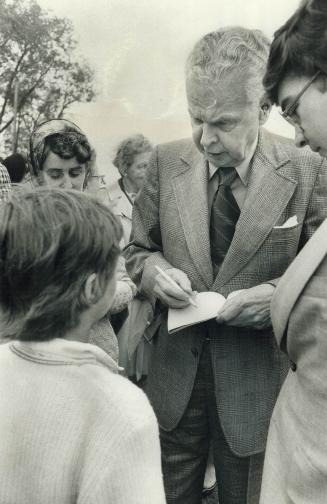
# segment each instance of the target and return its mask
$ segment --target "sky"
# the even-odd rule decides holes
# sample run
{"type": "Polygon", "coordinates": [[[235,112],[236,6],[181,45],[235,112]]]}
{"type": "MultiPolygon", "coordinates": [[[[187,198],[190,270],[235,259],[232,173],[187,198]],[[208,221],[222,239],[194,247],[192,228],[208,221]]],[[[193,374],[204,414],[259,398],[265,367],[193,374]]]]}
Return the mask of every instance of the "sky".
{"type": "MultiPolygon", "coordinates": [[[[80,53],[85,57],[94,70],[97,95],[94,103],[74,105],[67,115],[84,129],[96,149],[99,168],[109,183],[119,177],[111,162],[118,142],[130,134],[142,132],[155,144],[189,136],[191,132],[185,99],[184,76],[185,61],[195,42],[203,35],[222,26],[240,25],[251,28],[258,28],[271,38],[276,29],[289,17],[298,5],[298,0],[118,0],[37,0],[42,8],[49,10],[55,15],[69,18],[73,23],[80,53]]],[[[292,128],[274,112],[267,124],[268,129],[287,136],[293,136],[292,128]]]]}

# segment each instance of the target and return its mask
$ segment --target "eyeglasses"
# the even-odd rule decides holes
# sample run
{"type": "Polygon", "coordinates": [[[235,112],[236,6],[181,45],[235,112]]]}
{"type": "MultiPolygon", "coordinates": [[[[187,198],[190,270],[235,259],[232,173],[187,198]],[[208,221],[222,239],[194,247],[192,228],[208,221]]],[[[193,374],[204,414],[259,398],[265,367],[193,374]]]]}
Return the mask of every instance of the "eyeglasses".
{"type": "Polygon", "coordinates": [[[298,106],[299,102],[300,99],[305,92],[310,86],[317,78],[320,74],[321,72],[319,69],[313,76],[305,85],[302,89],[296,96],[294,99],[284,110],[280,107],[278,107],[278,111],[282,117],[294,126],[299,125],[299,120],[295,114],[294,114],[298,106]]]}

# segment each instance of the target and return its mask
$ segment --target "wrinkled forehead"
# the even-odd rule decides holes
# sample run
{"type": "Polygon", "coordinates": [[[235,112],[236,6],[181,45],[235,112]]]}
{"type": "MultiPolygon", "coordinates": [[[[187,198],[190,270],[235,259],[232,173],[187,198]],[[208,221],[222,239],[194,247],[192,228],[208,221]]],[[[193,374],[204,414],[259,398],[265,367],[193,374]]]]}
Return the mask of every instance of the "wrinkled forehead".
{"type": "Polygon", "coordinates": [[[211,79],[207,76],[189,75],[186,80],[186,91],[189,110],[192,111],[201,110],[209,112],[218,107],[223,110],[238,107],[243,108],[249,104],[249,98],[248,87],[250,83],[248,78],[240,79],[237,72],[230,71],[227,75],[218,79],[211,79]]]}

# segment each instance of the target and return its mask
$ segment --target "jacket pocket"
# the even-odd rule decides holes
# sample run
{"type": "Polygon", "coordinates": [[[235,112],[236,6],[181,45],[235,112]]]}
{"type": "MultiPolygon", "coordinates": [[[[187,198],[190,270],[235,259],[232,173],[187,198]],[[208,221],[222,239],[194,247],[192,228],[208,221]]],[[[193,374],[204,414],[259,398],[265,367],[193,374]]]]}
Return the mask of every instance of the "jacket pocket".
{"type": "Polygon", "coordinates": [[[258,266],[258,270],[271,279],[276,278],[282,275],[293,260],[297,254],[302,230],[302,223],[300,223],[290,228],[273,228],[268,236],[259,249],[257,257],[258,266]]]}

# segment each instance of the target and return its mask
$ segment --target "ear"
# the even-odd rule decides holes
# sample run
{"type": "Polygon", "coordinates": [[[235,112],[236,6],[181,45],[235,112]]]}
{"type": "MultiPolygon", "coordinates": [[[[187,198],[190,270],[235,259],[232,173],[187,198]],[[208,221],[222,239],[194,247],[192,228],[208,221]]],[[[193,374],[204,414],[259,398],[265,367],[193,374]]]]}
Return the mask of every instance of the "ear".
{"type": "Polygon", "coordinates": [[[260,126],[261,126],[266,123],[269,117],[272,106],[271,102],[270,101],[266,95],[265,95],[261,98],[260,103],[259,118],[259,122],[260,126]]]}
{"type": "Polygon", "coordinates": [[[81,294],[84,299],[84,302],[89,306],[93,305],[97,303],[101,296],[101,289],[99,283],[98,275],[95,273],[91,273],[87,278],[84,284],[84,286],[81,294]]]}

